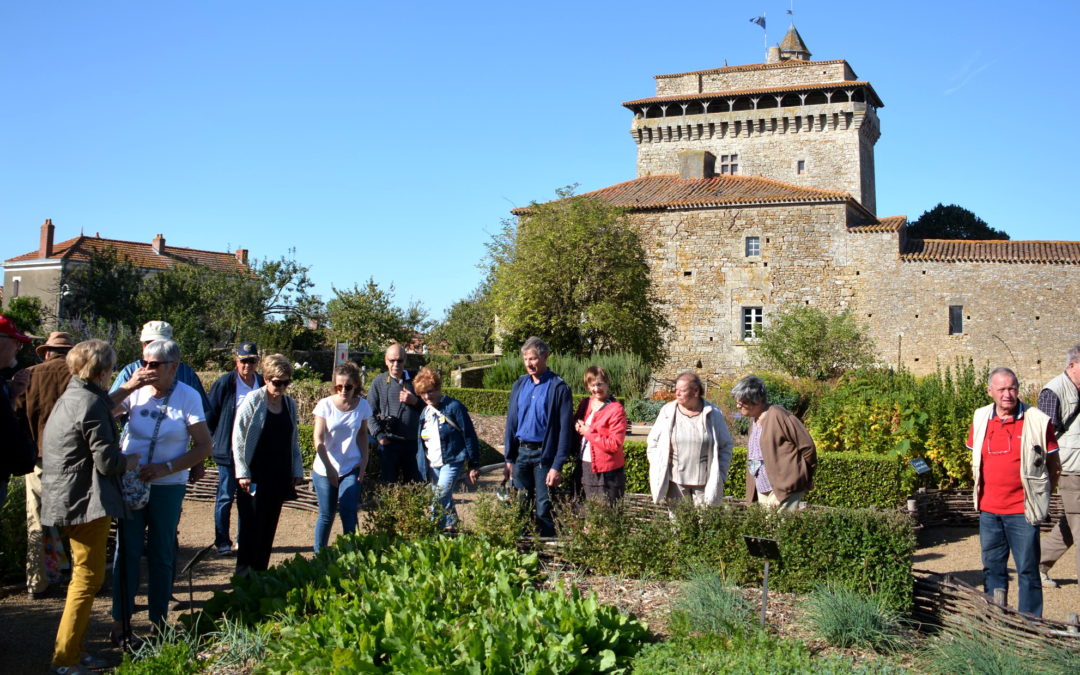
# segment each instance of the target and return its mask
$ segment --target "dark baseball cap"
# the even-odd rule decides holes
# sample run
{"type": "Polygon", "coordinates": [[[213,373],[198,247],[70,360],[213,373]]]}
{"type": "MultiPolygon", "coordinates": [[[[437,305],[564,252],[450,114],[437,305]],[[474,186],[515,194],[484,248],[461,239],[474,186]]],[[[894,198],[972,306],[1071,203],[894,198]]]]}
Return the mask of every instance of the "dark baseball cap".
{"type": "Polygon", "coordinates": [[[236,350],[236,356],[240,358],[253,357],[258,357],[258,351],[256,343],[250,341],[246,341],[237,345],[236,350]]]}

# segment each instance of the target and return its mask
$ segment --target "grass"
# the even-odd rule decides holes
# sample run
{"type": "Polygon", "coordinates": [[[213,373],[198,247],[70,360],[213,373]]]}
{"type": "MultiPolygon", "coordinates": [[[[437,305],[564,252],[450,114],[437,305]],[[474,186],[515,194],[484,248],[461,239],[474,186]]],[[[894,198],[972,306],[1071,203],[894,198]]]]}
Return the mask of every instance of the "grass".
{"type": "Polygon", "coordinates": [[[907,646],[902,635],[904,628],[903,622],[899,615],[884,608],[876,597],[868,597],[849,589],[820,586],[807,599],[807,616],[815,632],[831,644],[843,648],[857,647],[882,652],[892,652],[907,646]]]}
{"type": "Polygon", "coordinates": [[[675,633],[692,634],[709,634],[731,636],[741,632],[753,624],[753,607],[742,595],[738,588],[730,584],[713,571],[699,569],[692,572],[689,579],[682,589],[673,606],[670,625],[675,633]]]}

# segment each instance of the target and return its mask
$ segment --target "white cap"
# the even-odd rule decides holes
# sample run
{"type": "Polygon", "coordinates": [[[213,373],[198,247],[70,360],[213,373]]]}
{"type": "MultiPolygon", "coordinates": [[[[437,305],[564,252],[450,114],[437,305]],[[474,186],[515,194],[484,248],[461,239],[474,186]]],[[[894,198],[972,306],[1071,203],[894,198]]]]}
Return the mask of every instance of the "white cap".
{"type": "Polygon", "coordinates": [[[146,342],[160,340],[171,340],[173,336],[173,327],[168,323],[164,321],[151,321],[144,324],[140,337],[140,342],[146,342]]]}

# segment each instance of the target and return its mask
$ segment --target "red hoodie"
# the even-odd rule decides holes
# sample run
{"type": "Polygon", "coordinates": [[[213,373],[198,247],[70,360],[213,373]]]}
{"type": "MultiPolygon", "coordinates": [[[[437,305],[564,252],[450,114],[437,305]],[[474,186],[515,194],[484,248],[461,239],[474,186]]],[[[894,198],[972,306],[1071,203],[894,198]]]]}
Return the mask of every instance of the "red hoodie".
{"type": "MultiPolygon", "coordinates": [[[[618,401],[612,400],[603,407],[594,413],[589,430],[584,437],[590,443],[591,453],[591,468],[593,473],[603,473],[621,468],[625,465],[623,446],[627,430],[627,418],[623,407],[618,401]]],[[[590,398],[586,397],[580,402],[574,420],[583,420],[587,418],[590,398]]]]}

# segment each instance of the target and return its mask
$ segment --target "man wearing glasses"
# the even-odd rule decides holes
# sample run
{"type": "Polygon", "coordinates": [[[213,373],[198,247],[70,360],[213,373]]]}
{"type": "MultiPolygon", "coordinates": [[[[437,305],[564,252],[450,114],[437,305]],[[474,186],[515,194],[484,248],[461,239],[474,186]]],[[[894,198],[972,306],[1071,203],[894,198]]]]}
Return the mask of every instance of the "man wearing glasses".
{"type": "Polygon", "coordinates": [[[997,588],[1008,589],[1007,560],[1012,553],[1019,589],[1018,611],[1042,617],[1043,595],[1039,572],[1040,547],[1039,523],[1048,517],[1050,497],[1061,470],[1053,425],[1049,417],[1037,408],[1028,406],[1019,400],[1017,375],[1010,369],[999,366],[991,372],[986,391],[994,402],[975,411],[966,446],[972,451],[975,508],[979,511],[979,521],[985,592],[991,595],[997,588]]]}
{"type": "MultiPolygon", "coordinates": [[[[145,369],[140,370],[144,364],[141,358],[125,366],[115,378],[110,389],[110,397],[116,405],[120,403],[132,392],[147,384],[153,384],[148,379],[135,383],[127,382],[138,372],[146,374],[145,369]]],[[[143,348],[155,340],[173,340],[173,327],[165,321],[150,321],[143,325],[140,338],[143,348]]],[[[202,384],[194,370],[186,363],[180,361],[176,375],[177,380],[195,389],[199,394],[203,403],[204,411],[209,408],[209,401],[202,384]]]]}
{"type": "MultiPolygon", "coordinates": [[[[214,514],[215,526],[215,547],[218,555],[232,555],[235,551],[230,535],[230,515],[237,488],[232,447],[232,433],[236,410],[243,399],[250,392],[263,386],[265,381],[256,371],[258,352],[255,342],[243,342],[238,345],[235,352],[235,369],[219,377],[211,387],[207,412],[207,421],[213,437],[213,447],[212,456],[218,468],[218,488],[214,514]]],[[[238,523],[238,531],[244,524],[242,518],[238,523]]]]}
{"type": "Polygon", "coordinates": [[[384,483],[398,482],[400,474],[402,482],[418,482],[422,481],[416,462],[416,454],[420,415],[425,405],[414,392],[410,376],[404,367],[406,352],[399,344],[393,344],[387,350],[385,356],[386,372],[377,376],[370,387],[367,400],[372,409],[371,432],[378,444],[380,464],[380,480],[384,483]]]}

